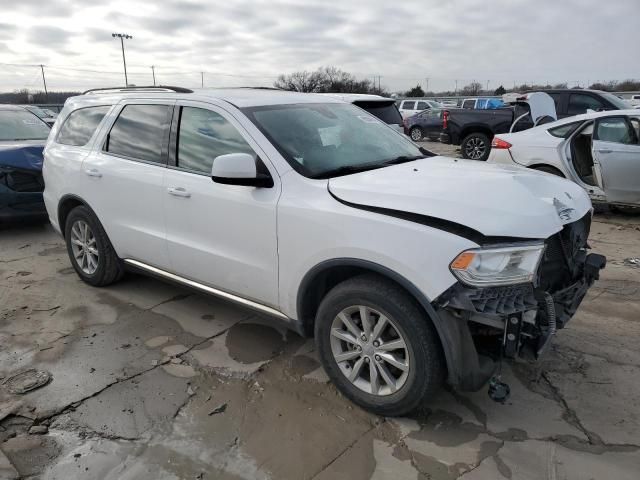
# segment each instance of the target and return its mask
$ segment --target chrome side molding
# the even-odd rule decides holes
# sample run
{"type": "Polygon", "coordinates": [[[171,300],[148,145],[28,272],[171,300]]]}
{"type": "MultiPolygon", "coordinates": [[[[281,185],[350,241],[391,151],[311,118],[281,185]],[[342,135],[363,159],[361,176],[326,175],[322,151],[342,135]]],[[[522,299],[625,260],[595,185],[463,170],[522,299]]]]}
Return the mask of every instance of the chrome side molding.
{"type": "Polygon", "coordinates": [[[150,273],[187,286],[231,301],[266,314],[272,316],[279,318],[288,322],[293,320],[281,312],[275,309],[230,293],[211,287],[149,265],[139,261],[130,259],[124,259],[125,263],[134,267],[150,273]]]}

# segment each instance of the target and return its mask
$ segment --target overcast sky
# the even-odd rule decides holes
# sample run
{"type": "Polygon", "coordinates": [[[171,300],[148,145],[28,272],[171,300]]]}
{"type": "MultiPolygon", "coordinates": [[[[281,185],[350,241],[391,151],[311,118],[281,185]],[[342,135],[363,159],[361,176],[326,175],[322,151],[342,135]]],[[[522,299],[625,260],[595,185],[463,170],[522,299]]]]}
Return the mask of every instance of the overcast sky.
{"type": "Polygon", "coordinates": [[[203,70],[205,86],[270,85],[278,74],[328,65],[336,66],[362,77],[382,76],[381,84],[394,92],[428,80],[430,89],[453,89],[457,78],[460,87],[474,79],[495,89],[499,84],[569,81],[571,86],[597,80],[640,78],[640,0],[382,0],[253,0],[249,2],[229,0],[103,0],[99,7],[86,0],[0,0],[0,90],[42,88],[40,69],[5,64],[44,64],[49,89],[82,88],[123,84],[121,44],[111,36],[112,31],[131,34],[134,38],[125,42],[130,84],[152,84],[151,65],[156,65],[157,82],[199,87],[203,70]]]}

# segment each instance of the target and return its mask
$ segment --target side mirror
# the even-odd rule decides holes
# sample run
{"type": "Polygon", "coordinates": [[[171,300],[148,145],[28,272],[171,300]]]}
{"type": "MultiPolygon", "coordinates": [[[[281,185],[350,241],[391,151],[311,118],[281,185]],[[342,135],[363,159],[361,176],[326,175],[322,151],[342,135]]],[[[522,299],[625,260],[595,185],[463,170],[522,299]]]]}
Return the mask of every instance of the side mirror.
{"type": "Polygon", "coordinates": [[[261,188],[268,188],[273,187],[273,181],[270,174],[258,173],[256,165],[256,161],[252,155],[245,153],[234,153],[221,155],[215,158],[213,162],[211,174],[212,180],[217,183],[230,185],[251,186],[261,188]]]}

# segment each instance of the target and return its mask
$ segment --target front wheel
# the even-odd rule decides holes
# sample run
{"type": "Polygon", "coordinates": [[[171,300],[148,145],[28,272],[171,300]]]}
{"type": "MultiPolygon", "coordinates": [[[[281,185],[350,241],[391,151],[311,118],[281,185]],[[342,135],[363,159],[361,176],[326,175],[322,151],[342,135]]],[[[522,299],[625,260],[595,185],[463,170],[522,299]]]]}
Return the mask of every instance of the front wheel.
{"type": "Polygon", "coordinates": [[[412,140],[416,142],[422,140],[423,136],[422,129],[419,127],[412,127],[410,131],[410,136],[412,140]]]}
{"type": "Polygon", "coordinates": [[[430,321],[412,297],[399,287],[379,276],[366,274],[349,279],[333,288],[322,301],[317,314],[315,329],[316,342],[322,363],[328,375],[340,391],[353,402],[374,413],[386,416],[404,415],[414,410],[433,394],[441,386],[444,375],[444,365],[439,339],[430,321]]]}
{"type": "Polygon", "coordinates": [[[489,156],[490,150],[490,141],[487,135],[480,133],[471,133],[464,138],[461,144],[461,150],[463,158],[482,161],[486,161],[489,156]]]}

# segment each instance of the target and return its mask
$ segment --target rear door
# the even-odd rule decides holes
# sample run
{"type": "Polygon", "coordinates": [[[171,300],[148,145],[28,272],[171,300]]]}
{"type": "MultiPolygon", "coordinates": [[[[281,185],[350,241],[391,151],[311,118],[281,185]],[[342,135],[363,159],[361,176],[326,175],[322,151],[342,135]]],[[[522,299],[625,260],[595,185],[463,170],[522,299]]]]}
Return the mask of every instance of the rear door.
{"type": "Polygon", "coordinates": [[[640,117],[615,116],[602,118],[596,121],[593,137],[593,157],[599,163],[602,174],[603,186],[608,203],[618,203],[640,205],[640,117]]]}
{"type": "Polygon", "coordinates": [[[138,260],[163,269],[169,268],[169,260],[166,243],[163,207],[163,182],[167,161],[169,128],[174,101],[168,100],[130,100],[118,106],[119,110],[111,119],[111,124],[105,125],[106,134],[93,153],[86,158],[83,164],[83,197],[96,213],[120,257],[138,260]]]}

